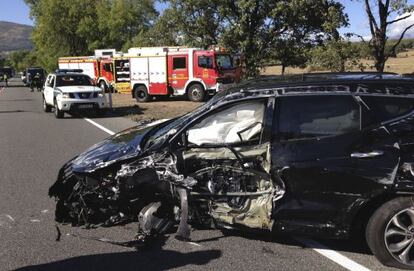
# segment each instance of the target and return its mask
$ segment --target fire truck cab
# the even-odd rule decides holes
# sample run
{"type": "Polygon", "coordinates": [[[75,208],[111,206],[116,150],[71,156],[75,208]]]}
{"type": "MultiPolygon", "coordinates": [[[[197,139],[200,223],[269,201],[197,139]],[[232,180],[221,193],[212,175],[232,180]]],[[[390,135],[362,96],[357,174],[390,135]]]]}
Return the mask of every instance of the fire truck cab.
{"type": "Polygon", "coordinates": [[[126,72],[124,66],[128,71],[129,67],[129,58],[122,58],[122,53],[118,53],[115,49],[101,49],[95,50],[95,54],[91,56],[62,57],[58,59],[59,69],[81,69],[83,73],[89,76],[94,80],[95,84],[105,91],[109,91],[130,92],[129,76],[129,72],[126,72]],[[128,64],[123,65],[126,61],[128,64]],[[121,71],[118,67],[121,66],[121,71]]]}
{"type": "Polygon", "coordinates": [[[218,50],[204,50],[196,48],[166,47],[149,47],[145,48],[132,48],[128,50],[128,54],[123,56],[130,58],[130,69],[132,96],[139,102],[145,102],[150,100],[153,96],[157,97],[175,95],[187,95],[189,100],[199,102],[203,101],[206,95],[214,93],[237,82],[240,78],[236,78],[236,68],[233,64],[231,55],[218,50]]]}

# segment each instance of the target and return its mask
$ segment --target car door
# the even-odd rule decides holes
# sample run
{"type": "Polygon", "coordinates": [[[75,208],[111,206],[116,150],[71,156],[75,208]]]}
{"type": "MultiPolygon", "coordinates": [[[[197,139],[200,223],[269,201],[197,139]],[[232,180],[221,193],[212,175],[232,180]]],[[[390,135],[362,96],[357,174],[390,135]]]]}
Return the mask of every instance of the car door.
{"type": "Polygon", "coordinates": [[[53,104],[54,94],[55,76],[53,75],[49,75],[45,83],[44,92],[44,97],[47,103],[51,105],[53,104]]]}
{"type": "Polygon", "coordinates": [[[354,211],[354,206],[359,206],[368,199],[383,192],[385,186],[390,187],[394,180],[395,174],[399,161],[399,150],[397,140],[391,136],[384,127],[372,126],[364,127],[367,120],[367,107],[351,94],[330,95],[310,95],[283,97],[277,98],[273,130],[272,157],[272,167],[285,184],[286,188],[286,197],[284,203],[277,208],[275,214],[278,218],[299,221],[309,225],[323,225],[328,228],[334,225],[345,225],[350,213],[354,211]]]}
{"type": "Polygon", "coordinates": [[[171,55],[169,56],[168,57],[168,71],[169,77],[168,79],[171,87],[175,90],[183,90],[189,78],[188,59],[188,55],[171,55]]]}

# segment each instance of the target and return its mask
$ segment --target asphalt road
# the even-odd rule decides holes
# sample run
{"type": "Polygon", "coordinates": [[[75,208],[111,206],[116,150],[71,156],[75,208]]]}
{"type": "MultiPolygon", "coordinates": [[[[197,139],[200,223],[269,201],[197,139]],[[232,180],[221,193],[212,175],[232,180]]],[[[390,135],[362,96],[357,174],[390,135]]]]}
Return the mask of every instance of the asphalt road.
{"type": "Polygon", "coordinates": [[[52,113],[42,112],[41,94],[19,85],[21,81],[16,78],[11,80],[10,87],[2,89],[3,83],[0,84],[0,270],[162,270],[171,269],[194,270],[366,270],[390,270],[381,265],[367,249],[349,241],[330,241],[284,236],[276,236],[266,233],[224,233],[214,230],[193,230],[192,235],[192,242],[180,242],[171,235],[155,242],[151,247],[141,251],[88,239],[88,237],[103,237],[117,241],[128,241],[133,239],[137,226],[133,224],[117,227],[88,230],[64,226],[60,227],[63,236],[59,242],[55,241],[57,234],[53,217],[55,202],[47,196],[48,187],[55,181],[59,169],[65,162],[88,147],[108,136],[108,130],[117,132],[134,125],[132,121],[120,117],[90,118],[93,122],[103,126],[99,128],[82,117],[68,117],[56,120],[52,113]]]}

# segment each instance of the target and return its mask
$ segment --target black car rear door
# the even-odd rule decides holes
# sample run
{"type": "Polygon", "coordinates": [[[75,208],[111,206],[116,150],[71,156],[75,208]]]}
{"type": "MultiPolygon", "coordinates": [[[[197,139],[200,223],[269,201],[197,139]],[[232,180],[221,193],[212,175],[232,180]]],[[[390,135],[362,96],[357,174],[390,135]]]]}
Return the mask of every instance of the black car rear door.
{"type": "Polygon", "coordinates": [[[272,162],[274,173],[279,175],[285,184],[286,190],[285,198],[276,209],[275,215],[280,219],[289,219],[304,221],[304,224],[321,223],[328,227],[341,223],[346,223],[348,213],[353,212],[352,208],[371,196],[382,192],[385,184],[391,183],[399,157],[399,151],[395,141],[384,128],[379,128],[364,130],[365,106],[360,99],[349,94],[318,95],[300,95],[279,97],[277,100],[273,127],[272,162]]]}

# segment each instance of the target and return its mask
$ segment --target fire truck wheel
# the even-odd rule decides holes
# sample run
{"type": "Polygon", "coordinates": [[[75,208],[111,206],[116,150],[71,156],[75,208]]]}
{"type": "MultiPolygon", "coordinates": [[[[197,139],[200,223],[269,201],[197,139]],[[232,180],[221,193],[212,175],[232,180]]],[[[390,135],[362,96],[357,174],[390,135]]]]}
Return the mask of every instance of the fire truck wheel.
{"type": "Polygon", "coordinates": [[[145,86],[139,86],[134,89],[134,96],[138,103],[139,102],[148,102],[150,100],[151,96],[149,95],[147,90],[145,86]]]}
{"type": "Polygon", "coordinates": [[[194,84],[190,86],[188,90],[188,97],[190,101],[199,102],[205,101],[204,100],[205,96],[205,92],[203,86],[199,84],[194,84]]]}

